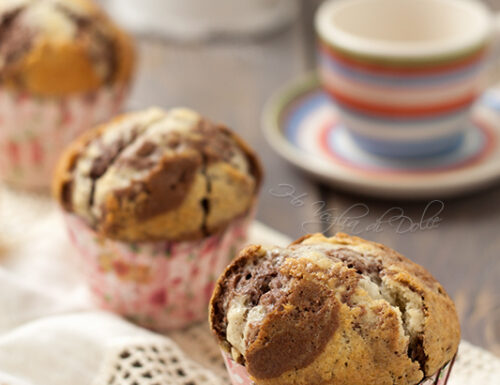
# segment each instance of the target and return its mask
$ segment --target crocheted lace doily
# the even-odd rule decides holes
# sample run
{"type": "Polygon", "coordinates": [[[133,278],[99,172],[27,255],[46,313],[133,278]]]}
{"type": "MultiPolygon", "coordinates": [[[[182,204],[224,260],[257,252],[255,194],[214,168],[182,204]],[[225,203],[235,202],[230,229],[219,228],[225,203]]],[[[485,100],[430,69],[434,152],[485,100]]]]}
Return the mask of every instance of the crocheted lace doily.
{"type": "Polygon", "coordinates": [[[167,338],[158,337],[144,338],[133,338],[129,340],[122,340],[119,345],[111,346],[100,372],[93,385],[221,385],[230,383],[219,351],[208,330],[208,325],[204,324],[183,331],[174,333],[167,338]]]}
{"type": "MultiPolygon", "coordinates": [[[[206,324],[201,324],[180,332],[171,333],[167,338],[154,338],[150,340],[132,341],[111,349],[109,354],[95,385],[226,385],[230,384],[219,350],[206,324]]],[[[448,385],[498,385],[500,376],[500,360],[491,354],[466,342],[461,342],[459,353],[448,385]]]]}

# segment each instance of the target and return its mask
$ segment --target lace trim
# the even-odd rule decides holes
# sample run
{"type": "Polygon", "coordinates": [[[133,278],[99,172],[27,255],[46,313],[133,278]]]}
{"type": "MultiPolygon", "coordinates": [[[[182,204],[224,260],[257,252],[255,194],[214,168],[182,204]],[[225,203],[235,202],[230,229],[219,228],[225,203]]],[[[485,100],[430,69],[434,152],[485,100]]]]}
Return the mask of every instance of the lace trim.
{"type": "Polygon", "coordinates": [[[172,340],[159,338],[150,339],[134,339],[127,341],[123,341],[118,345],[111,347],[94,385],[224,385],[224,380],[186,356],[172,340]]]}
{"type": "MultiPolygon", "coordinates": [[[[230,381],[226,372],[221,354],[205,322],[185,330],[169,334],[169,338],[158,338],[124,341],[110,350],[100,375],[94,385],[229,385],[230,381]]],[[[466,342],[462,341],[458,355],[448,385],[468,385],[472,384],[491,385],[497,385],[500,377],[500,360],[491,354],[466,342]]]]}

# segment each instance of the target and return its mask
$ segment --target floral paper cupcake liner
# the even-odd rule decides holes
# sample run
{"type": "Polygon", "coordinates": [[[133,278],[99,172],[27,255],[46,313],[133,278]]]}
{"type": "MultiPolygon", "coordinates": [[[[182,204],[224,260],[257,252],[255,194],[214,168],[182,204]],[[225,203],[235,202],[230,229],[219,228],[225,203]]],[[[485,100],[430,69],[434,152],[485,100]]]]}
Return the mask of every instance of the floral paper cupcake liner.
{"type": "Polygon", "coordinates": [[[127,90],[126,86],[121,85],[102,89],[94,92],[64,97],[51,98],[16,92],[0,88],[0,179],[14,186],[32,189],[43,189],[49,187],[52,177],[52,173],[62,151],[69,143],[83,132],[99,123],[112,117],[120,110],[127,90]]]}
{"type": "MultiPolygon", "coordinates": [[[[225,364],[228,371],[231,382],[234,385],[255,385],[255,382],[251,378],[246,369],[243,365],[241,365],[234,361],[228,353],[223,351],[222,353],[223,355],[225,364]]],[[[446,385],[448,381],[455,358],[455,357],[440,369],[437,373],[430,377],[424,379],[417,385],[446,385]]]]}
{"type": "Polygon", "coordinates": [[[223,232],[197,241],[173,242],[125,243],[101,237],[79,218],[70,214],[65,214],[70,238],[79,253],[82,271],[97,302],[101,307],[121,315],[142,326],[160,331],[164,331],[184,327],[194,322],[206,319],[208,304],[216,281],[219,275],[233,258],[246,241],[247,230],[252,216],[236,220],[223,232]]]}

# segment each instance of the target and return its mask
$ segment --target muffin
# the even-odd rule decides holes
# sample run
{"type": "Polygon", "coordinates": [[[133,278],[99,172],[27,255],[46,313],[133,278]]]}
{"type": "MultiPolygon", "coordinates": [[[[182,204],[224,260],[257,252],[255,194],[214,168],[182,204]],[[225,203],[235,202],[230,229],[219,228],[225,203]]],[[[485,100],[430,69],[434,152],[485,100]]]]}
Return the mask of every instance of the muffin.
{"type": "Polygon", "coordinates": [[[303,384],[361,385],[445,383],[460,340],[460,328],[454,304],[443,288],[426,270],[386,246],[340,233],[330,239],[318,234],[305,236],[285,248],[254,245],[246,247],[219,278],[210,303],[210,323],[225,357],[234,384],[280,385],[303,384]]]}
{"type": "Polygon", "coordinates": [[[224,126],[212,123],[190,109],[174,109],[167,111],[152,109],[126,114],[87,132],[71,144],[61,157],[54,179],[54,193],[64,210],[72,241],[80,253],[90,286],[100,304],[145,326],[159,330],[166,330],[183,326],[206,317],[207,306],[217,277],[245,241],[247,227],[252,216],[261,179],[261,166],[254,153],[241,139],[224,126]]]}
{"type": "Polygon", "coordinates": [[[114,115],[120,108],[130,82],[134,65],[134,52],[131,39],[123,32],[90,0],[1,0],[0,5],[0,119],[2,126],[0,137],[0,178],[11,184],[31,188],[49,188],[54,167],[64,147],[79,134],[114,115]]]}

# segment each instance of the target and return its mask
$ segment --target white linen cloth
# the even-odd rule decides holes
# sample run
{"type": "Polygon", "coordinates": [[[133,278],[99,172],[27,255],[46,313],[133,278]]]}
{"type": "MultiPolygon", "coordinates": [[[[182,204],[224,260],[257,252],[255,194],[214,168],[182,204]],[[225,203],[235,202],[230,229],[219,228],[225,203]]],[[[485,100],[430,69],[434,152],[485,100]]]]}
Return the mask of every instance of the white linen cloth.
{"type": "MultiPolygon", "coordinates": [[[[187,329],[162,336],[133,325],[112,314],[95,309],[86,287],[73,263],[73,250],[67,239],[61,217],[52,202],[0,188],[0,385],[102,385],[106,384],[135,385],[171,384],[178,385],[216,385],[229,384],[218,349],[205,324],[199,324],[187,329]]],[[[500,381],[500,359],[463,341],[449,385],[479,384],[484,385],[498,385],[500,381]]],[[[289,239],[256,222],[251,229],[251,241],[282,245],[288,244],[289,239]]]]}

